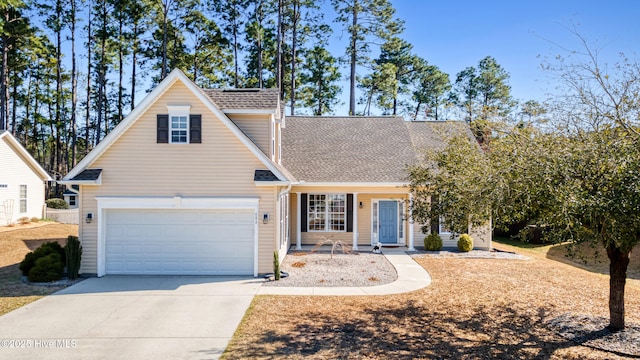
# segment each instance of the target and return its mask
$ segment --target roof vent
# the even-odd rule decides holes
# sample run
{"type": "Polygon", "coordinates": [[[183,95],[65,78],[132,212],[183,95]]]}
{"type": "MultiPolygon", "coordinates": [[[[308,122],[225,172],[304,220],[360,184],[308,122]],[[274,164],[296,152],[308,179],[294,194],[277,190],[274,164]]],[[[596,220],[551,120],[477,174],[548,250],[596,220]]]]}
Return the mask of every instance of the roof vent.
{"type": "Polygon", "coordinates": [[[236,93],[252,93],[259,92],[260,89],[224,89],[223,92],[236,93]]]}

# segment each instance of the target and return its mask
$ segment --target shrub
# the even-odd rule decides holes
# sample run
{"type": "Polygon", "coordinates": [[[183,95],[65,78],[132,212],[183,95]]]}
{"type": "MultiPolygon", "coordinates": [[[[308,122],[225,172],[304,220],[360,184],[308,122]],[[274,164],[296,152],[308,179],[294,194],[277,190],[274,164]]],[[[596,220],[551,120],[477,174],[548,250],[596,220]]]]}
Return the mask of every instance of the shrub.
{"type": "Polygon", "coordinates": [[[48,255],[40,258],[36,260],[35,265],[28,273],[28,279],[32,282],[48,282],[58,280],[61,278],[64,266],[61,257],[58,253],[52,253],[48,255]]]}
{"type": "Polygon", "coordinates": [[[467,234],[462,234],[459,238],[459,239],[457,243],[458,250],[462,252],[468,252],[472,250],[473,248],[473,240],[471,236],[467,234]]]}
{"type": "Polygon", "coordinates": [[[30,222],[39,222],[40,220],[40,219],[36,217],[32,217],[30,220],[30,222]]]}
{"type": "Polygon", "coordinates": [[[280,271],[280,267],[279,256],[278,251],[274,251],[273,267],[274,269],[274,279],[276,280],[280,280],[280,275],[281,275],[280,271]]]}
{"type": "Polygon", "coordinates": [[[29,217],[22,217],[17,220],[20,224],[24,225],[29,223],[30,221],[29,217]]]}
{"type": "Polygon", "coordinates": [[[438,251],[442,249],[443,244],[442,239],[439,234],[435,233],[433,233],[424,238],[424,246],[427,251],[438,251]]]}
{"type": "Polygon", "coordinates": [[[64,199],[56,198],[52,198],[45,201],[48,208],[57,209],[67,209],[70,207],[64,199]]]}
{"type": "Polygon", "coordinates": [[[34,251],[27,254],[24,259],[21,263],[19,267],[23,275],[28,276],[31,269],[35,266],[38,259],[49,255],[55,253],[59,255],[63,264],[65,263],[65,252],[58,242],[48,242],[43,244],[34,251]]]}
{"type": "Polygon", "coordinates": [[[67,271],[70,279],[75,279],[77,278],[81,263],[82,247],[79,240],[77,236],[68,236],[66,244],[64,248],[66,259],[67,271]]]}

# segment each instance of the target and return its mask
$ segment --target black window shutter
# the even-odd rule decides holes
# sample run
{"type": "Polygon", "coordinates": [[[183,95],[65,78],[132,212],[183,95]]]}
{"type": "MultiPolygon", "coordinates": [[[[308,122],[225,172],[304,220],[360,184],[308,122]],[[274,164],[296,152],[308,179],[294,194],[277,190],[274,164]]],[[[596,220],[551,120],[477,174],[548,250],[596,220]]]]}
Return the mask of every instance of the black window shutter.
{"type": "Polygon", "coordinates": [[[190,115],[190,143],[201,143],[201,115],[190,115]]]}
{"type": "Polygon", "coordinates": [[[169,141],[168,136],[169,138],[169,116],[166,114],[158,114],[157,117],[157,143],[168,143],[169,141]]]}
{"type": "Polygon", "coordinates": [[[346,201],[346,215],[347,219],[346,230],[348,232],[353,232],[353,194],[347,194],[346,201]]]}
{"type": "Polygon", "coordinates": [[[307,195],[308,194],[304,193],[300,195],[301,197],[301,202],[300,200],[301,205],[300,214],[299,214],[301,221],[301,227],[300,231],[303,232],[307,232],[308,221],[307,206],[307,195]]]}

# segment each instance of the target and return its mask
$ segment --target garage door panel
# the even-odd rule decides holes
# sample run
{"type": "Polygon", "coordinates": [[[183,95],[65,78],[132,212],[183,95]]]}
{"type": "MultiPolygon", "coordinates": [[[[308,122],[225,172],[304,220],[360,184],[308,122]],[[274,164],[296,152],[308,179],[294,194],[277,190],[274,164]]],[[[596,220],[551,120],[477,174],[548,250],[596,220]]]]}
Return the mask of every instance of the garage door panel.
{"type": "Polygon", "coordinates": [[[113,274],[220,275],[253,275],[254,221],[253,210],[202,210],[196,211],[174,210],[108,210],[106,218],[106,273],[113,274]]]}

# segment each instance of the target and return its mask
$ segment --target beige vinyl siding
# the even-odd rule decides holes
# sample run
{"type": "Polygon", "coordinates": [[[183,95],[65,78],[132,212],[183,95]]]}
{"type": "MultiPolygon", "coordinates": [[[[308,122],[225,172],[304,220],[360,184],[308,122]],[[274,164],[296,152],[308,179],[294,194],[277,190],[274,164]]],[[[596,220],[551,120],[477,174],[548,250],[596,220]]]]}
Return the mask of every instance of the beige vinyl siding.
{"type": "MultiPolygon", "coordinates": [[[[81,231],[84,251],[82,271],[91,274],[97,273],[97,204],[95,198],[99,196],[147,196],[222,197],[259,197],[259,214],[269,213],[275,220],[275,203],[274,189],[269,187],[256,187],[253,180],[254,170],[266,168],[253,153],[181,83],[176,83],[157,101],[108,149],[89,168],[102,168],[102,186],[82,186],[81,213],[83,219],[89,211],[94,214],[94,222],[81,225],[81,231]],[[191,104],[190,114],[202,114],[202,144],[156,144],[156,114],[167,114],[166,104],[191,104]]],[[[264,224],[259,220],[259,240],[258,273],[270,272],[275,239],[275,221],[264,224]]]]}
{"type": "Polygon", "coordinates": [[[43,214],[45,195],[45,190],[44,181],[36,171],[29,165],[28,160],[22,158],[14,147],[3,139],[0,140],[0,162],[1,166],[0,175],[0,184],[5,186],[0,187],[0,227],[9,223],[15,223],[20,217],[34,217],[41,218],[43,214]],[[20,210],[20,185],[27,185],[27,212],[21,212],[20,210]],[[9,212],[10,207],[13,211],[9,212]],[[13,204],[11,207],[9,203],[13,204]]]}
{"type": "Polygon", "coordinates": [[[242,115],[230,114],[229,117],[269,158],[271,155],[271,119],[270,115],[242,115]]]}

